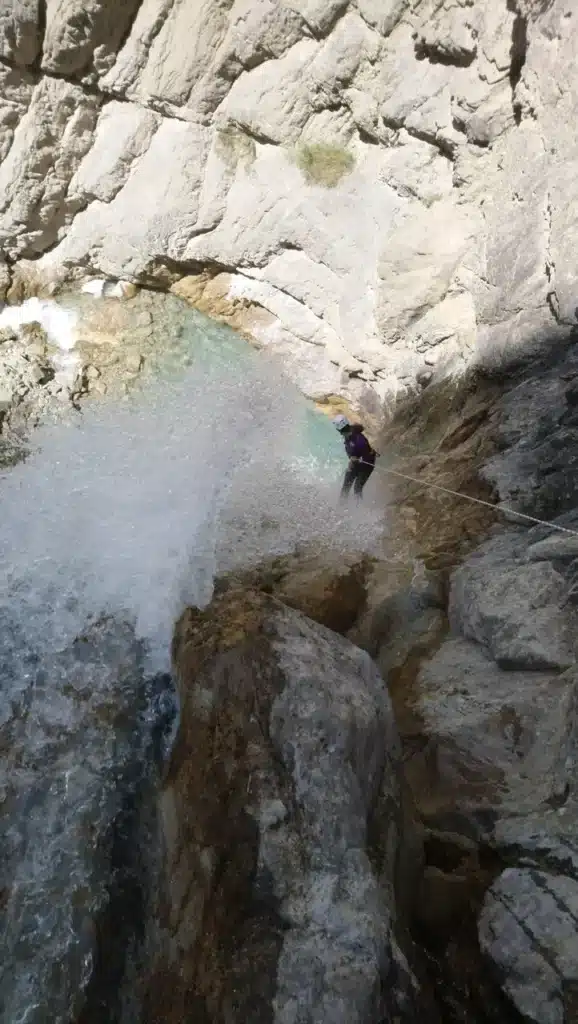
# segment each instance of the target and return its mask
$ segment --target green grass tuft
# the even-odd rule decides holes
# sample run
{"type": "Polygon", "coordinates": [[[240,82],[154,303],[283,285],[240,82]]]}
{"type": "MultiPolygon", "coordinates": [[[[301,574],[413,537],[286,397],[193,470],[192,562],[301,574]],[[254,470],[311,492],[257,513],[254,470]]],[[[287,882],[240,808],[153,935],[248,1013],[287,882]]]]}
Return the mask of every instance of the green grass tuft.
{"type": "Polygon", "coordinates": [[[308,183],[320,185],[329,188],[335,187],[344,176],[351,172],[355,164],[355,159],[352,153],[340,146],[322,143],[316,144],[302,144],[297,151],[297,163],[308,183]]]}

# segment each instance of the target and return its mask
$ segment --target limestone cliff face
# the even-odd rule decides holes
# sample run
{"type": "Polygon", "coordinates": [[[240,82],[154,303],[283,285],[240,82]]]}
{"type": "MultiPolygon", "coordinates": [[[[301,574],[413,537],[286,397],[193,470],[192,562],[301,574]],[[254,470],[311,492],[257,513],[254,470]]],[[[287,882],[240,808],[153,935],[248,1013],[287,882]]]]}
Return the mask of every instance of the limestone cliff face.
{"type": "Polygon", "coordinates": [[[452,367],[538,337],[556,322],[561,328],[575,320],[574,243],[578,219],[575,115],[578,104],[578,37],[573,0],[287,0],[6,0],[0,13],[0,247],[7,272],[57,279],[79,267],[141,282],[209,271],[225,275],[220,283],[230,297],[265,308],[254,329],[260,340],[280,348],[305,392],[315,395],[338,393],[359,401],[370,391],[388,397],[434,367],[452,367]]]}

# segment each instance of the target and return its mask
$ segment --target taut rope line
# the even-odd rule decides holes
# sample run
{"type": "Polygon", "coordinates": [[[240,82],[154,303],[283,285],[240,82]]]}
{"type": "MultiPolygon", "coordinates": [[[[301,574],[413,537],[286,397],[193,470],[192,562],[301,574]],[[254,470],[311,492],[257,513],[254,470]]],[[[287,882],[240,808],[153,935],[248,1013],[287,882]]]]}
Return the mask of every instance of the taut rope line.
{"type": "Polygon", "coordinates": [[[394,469],[378,466],[361,459],[356,460],[364,465],[370,466],[382,473],[395,476],[406,481],[416,484],[421,487],[427,488],[471,502],[490,509],[499,514],[511,515],[536,525],[544,526],[551,530],[556,530],[563,533],[578,537],[578,530],[573,529],[526,514],[519,512],[507,507],[497,505],[485,500],[468,495],[429,481],[424,481],[394,469]]]}

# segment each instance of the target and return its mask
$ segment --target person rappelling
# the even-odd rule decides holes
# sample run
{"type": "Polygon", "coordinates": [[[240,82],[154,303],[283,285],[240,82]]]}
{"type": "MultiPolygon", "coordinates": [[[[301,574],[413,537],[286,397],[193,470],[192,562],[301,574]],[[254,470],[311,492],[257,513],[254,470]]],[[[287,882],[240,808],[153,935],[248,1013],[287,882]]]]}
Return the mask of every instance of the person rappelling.
{"type": "Polygon", "coordinates": [[[347,498],[352,488],[356,498],[361,499],[363,490],[375,467],[375,461],[378,453],[373,449],[365,435],[363,424],[351,424],[345,415],[338,415],[333,420],[334,425],[344,440],[345,451],[350,460],[346,470],[341,491],[341,499],[347,498]]]}

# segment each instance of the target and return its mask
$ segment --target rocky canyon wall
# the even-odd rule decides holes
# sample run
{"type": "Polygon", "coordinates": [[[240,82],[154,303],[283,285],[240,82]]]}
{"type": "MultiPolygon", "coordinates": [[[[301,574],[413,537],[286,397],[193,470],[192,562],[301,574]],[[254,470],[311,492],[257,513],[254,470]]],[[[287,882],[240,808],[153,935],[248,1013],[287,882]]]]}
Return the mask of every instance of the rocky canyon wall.
{"type": "Polygon", "coordinates": [[[0,249],[4,283],[57,281],[80,270],[145,282],[171,283],[184,275],[219,274],[217,290],[242,306],[263,308],[252,329],[258,340],[280,349],[304,391],[314,397],[336,393],[361,403],[374,394],[385,400],[436,371],[487,358],[575,322],[574,245],[578,222],[575,114],[578,107],[578,37],[573,0],[212,0],[5,0],[0,11],[0,249]]]}

